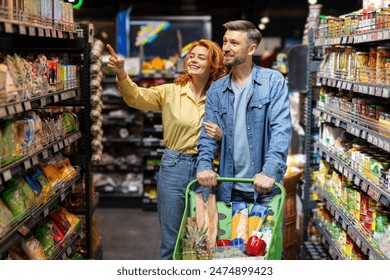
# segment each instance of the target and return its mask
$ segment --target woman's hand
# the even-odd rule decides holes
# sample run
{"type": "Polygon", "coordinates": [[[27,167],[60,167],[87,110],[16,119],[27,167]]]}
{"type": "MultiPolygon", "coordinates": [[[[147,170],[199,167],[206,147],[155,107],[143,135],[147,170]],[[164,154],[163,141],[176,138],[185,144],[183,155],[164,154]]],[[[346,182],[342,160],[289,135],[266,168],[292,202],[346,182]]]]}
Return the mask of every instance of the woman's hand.
{"type": "Polygon", "coordinates": [[[217,141],[219,141],[222,139],[223,133],[221,128],[216,124],[210,121],[206,122],[203,122],[204,127],[206,132],[208,135],[208,136],[217,141]]]}
{"type": "Polygon", "coordinates": [[[114,73],[116,73],[118,80],[122,80],[126,78],[127,74],[124,68],[124,59],[119,57],[115,52],[112,47],[108,44],[106,46],[109,51],[111,55],[111,56],[109,59],[108,65],[110,69],[112,69],[114,73]]]}

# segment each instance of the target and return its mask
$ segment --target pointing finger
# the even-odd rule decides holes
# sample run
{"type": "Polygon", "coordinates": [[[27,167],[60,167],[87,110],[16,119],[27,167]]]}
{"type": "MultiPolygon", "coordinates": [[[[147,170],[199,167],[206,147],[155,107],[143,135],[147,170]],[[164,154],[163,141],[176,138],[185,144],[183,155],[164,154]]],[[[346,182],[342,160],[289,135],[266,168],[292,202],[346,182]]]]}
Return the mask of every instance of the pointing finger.
{"type": "Polygon", "coordinates": [[[114,58],[115,56],[116,60],[118,57],[113,48],[108,44],[106,46],[109,51],[114,58]]]}

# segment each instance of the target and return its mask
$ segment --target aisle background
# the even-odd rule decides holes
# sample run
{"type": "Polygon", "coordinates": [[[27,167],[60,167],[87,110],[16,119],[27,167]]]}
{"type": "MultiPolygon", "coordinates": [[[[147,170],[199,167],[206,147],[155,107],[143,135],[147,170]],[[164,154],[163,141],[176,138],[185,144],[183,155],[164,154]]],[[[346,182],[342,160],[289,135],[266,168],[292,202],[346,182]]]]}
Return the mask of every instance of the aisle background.
{"type": "Polygon", "coordinates": [[[157,212],[144,211],[140,208],[98,208],[96,212],[99,233],[102,237],[103,253],[103,260],[159,260],[159,239],[160,233],[157,212]]]}

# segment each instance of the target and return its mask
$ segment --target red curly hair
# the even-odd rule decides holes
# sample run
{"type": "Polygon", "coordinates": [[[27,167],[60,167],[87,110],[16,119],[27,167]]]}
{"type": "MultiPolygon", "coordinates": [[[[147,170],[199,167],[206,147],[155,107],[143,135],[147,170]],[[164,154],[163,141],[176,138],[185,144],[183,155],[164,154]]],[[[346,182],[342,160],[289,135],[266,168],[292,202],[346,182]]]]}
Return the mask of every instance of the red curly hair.
{"type": "MultiPolygon", "coordinates": [[[[217,43],[210,40],[205,39],[201,39],[201,40],[194,42],[189,49],[186,56],[184,62],[186,66],[188,59],[189,55],[194,48],[198,46],[202,46],[208,49],[206,60],[210,66],[210,76],[208,82],[206,86],[206,91],[210,87],[211,83],[218,79],[227,74],[228,70],[223,64],[223,53],[220,47],[217,43]]],[[[186,72],[177,77],[174,82],[175,84],[183,86],[193,78],[186,72]]]]}

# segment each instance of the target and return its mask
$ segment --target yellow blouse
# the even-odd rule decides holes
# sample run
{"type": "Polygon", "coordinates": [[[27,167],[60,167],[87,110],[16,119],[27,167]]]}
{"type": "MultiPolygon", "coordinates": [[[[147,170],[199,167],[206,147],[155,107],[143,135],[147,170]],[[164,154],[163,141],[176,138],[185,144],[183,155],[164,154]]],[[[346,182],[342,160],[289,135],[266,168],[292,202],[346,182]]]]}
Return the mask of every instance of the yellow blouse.
{"type": "Polygon", "coordinates": [[[161,110],[162,114],[163,133],[164,143],[165,147],[175,151],[190,154],[198,154],[197,143],[200,136],[202,121],[205,113],[204,109],[205,105],[205,96],[196,104],[193,93],[188,82],[184,87],[172,83],[146,88],[138,87],[127,75],[126,79],[118,81],[117,79],[118,88],[128,106],[144,111],[161,110]]]}

